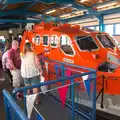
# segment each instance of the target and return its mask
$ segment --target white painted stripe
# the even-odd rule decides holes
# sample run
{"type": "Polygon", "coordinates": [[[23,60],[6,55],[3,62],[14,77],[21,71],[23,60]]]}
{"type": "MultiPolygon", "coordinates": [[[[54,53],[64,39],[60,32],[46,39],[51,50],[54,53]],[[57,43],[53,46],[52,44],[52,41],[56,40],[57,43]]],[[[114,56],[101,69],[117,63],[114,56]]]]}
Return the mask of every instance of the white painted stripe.
{"type": "Polygon", "coordinates": [[[39,112],[35,107],[34,105],[33,107],[40,116],[41,116],[42,120],[46,120],[45,119],[39,112]]]}

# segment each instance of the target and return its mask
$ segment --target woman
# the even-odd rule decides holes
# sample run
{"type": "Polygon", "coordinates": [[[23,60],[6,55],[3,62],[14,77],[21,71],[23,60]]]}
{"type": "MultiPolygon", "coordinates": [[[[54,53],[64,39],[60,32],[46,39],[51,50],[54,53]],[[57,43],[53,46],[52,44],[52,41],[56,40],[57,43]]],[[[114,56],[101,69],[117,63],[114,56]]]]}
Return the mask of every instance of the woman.
{"type": "MultiPolygon", "coordinates": [[[[40,63],[38,58],[32,50],[32,47],[30,43],[26,43],[24,49],[23,54],[21,56],[21,63],[22,61],[21,66],[21,74],[24,80],[25,87],[26,86],[28,86],[38,84],[40,83],[40,76],[42,76],[42,71],[40,63]]],[[[39,91],[39,89],[38,88],[34,88],[33,91],[33,93],[38,93],[39,91]]],[[[36,104],[39,104],[40,100],[38,95],[37,97],[36,102],[36,104]]],[[[30,90],[28,90],[28,94],[30,94],[30,90]]]]}

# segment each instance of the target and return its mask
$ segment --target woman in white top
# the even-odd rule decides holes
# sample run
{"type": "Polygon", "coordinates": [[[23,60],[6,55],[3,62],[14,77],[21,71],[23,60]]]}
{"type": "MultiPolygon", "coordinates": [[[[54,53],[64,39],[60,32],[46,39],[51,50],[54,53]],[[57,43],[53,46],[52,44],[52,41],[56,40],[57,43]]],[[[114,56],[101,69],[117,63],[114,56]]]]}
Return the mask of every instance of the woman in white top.
{"type": "MultiPolygon", "coordinates": [[[[42,69],[38,58],[34,52],[32,51],[32,47],[30,43],[26,43],[25,45],[23,54],[21,56],[21,63],[22,61],[21,66],[21,74],[24,80],[25,87],[26,86],[28,86],[38,84],[40,83],[40,76],[42,76],[42,69]]],[[[39,89],[38,88],[34,88],[33,91],[33,93],[38,93],[39,91],[39,89]]],[[[40,102],[39,97],[40,96],[37,96],[36,103],[36,104],[40,102]]],[[[28,90],[28,94],[30,94],[30,90],[28,90]]]]}

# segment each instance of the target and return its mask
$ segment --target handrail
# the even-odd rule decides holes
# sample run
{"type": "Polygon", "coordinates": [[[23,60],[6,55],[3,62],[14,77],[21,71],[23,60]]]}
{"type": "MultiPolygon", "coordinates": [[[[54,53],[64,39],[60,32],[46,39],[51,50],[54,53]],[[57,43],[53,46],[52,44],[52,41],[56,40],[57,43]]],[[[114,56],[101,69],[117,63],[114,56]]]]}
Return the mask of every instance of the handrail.
{"type": "MultiPolygon", "coordinates": [[[[5,102],[6,102],[6,99],[8,103],[9,101],[9,104],[12,108],[13,109],[15,110],[16,117],[17,115],[20,119],[21,120],[28,120],[27,116],[26,116],[22,110],[16,103],[12,97],[7,91],[8,90],[3,89],[2,93],[3,92],[5,102]]],[[[5,104],[6,104],[7,103],[5,103],[5,104]]]]}
{"type": "MultiPolygon", "coordinates": [[[[74,85],[78,84],[79,83],[84,81],[81,78],[79,81],[75,81],[76,78],[88,75],[91,75],[91,77],[88,77],[86,80],[92,81],[93,79],[94,83],[94,88],[93,95],[94,93],[92,101],[94,104],[96,100],[96,79],[95,81],[96,77],[96,70],[89,68],[87,68],[71,64],[69,64],[67,63],[54,60],[51,60],[47,58],[43,58],[41,59],[45,61],[43,62],[47,62],[51,65],[60,67],[62,75],[61,78],[57,78],[56,80],[51,80],[49,77],[49,81],[40,83],[40,84],[29,86],[22,87],[20,88],[16,88],[14,89],[12,94],[15,99],[15,96],[18,91],[19,92],[23,92],[24,94],[24,109],[26,114],[27,114],[26,103],[26,98],[25,96],[27,95],[27,91],[28,89],[39,88],[42,86],[50,85],[51,84],[55,84],[61,82],[63,87],[63,85],[67,85],[65,83],[65,81],[70,81],[70,84],[67,84],[71,86],[71,94],[70,92],[71,96],[72,104],[71,103],[72,107],[72,120],[74,120],[75,116],[76,109],[75,111],[74,95],[75,94],[74,91],[74,85]],[[83,70],[83,72],[79,73],[78,72],[73,74],[74,75],[70,76],[64,75],[66,74],[64,72],[68,69],[72,70],[71,69],[71,67],[73,67],[73,72],[75,68],[76,69],[78,69],[79,68],[83,70]]],[[[94,116],[96,113],[96,106],[97,105],[93,104],[93,110],[90,112],[92,112],[91,117],[94,118],[96,117],[94,116]]],[[[58,72],[55,69],[56,73],[58,72]]],[[[57,77],[57,74],[56,75],[57,77]]]]}
{"type": "Polygon", "coordinates": [[[91,74],[95,74],[97,72],[91,71],[93,72],[88,72],[80,74],[76,74],[72,76],[66,77],[67,76],[60,78],[59,78],[56,80],[50,80],[46,82],[41,83],[36,85],[28,86],[19,88],[15,88],[13,91],[13,95],[18,92],[21,91],[23,91],[29,89],[36,88],[47,85],[51,84],[55,84],[55,83],[64,81],[71,80],[75,78],[87,75],[91,74]]]}
{"type": "Polygon", "coordinates": [[[95,72],[97,70],[94,69],[85,67],[72,64],[70,64],[68,63],[55,60],[51,60],[48,58],[44,58],[45,60],[49,60],[49,61],[58,63],[61,64],[59,63],[70,66],[75,67],[86,70],[93,71],[95,72]]]}

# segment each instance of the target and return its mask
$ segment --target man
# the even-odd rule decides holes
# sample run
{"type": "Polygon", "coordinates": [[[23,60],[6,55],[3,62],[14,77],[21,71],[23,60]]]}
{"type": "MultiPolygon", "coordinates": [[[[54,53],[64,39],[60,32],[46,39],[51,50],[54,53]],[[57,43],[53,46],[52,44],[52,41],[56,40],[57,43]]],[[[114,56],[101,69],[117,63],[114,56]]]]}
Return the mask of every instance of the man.
{"type": "Polygon", "coordinates": [[[9,69],[8,56],[8,52],[11,47],[10,41],[9,43],[8,40],[5,46],[5,50],[2,56],[2,65],[3,69],[6,79],[10,79],[9,80],[12,86],[12,76],[9,69]]]}
{"type": "Polygon", "coordinates": [[[12,42],[12,48],[9,50],[8,55],[8,61],[10,66],[10,70],[13,77],[13,87],[17,88],[18,87],[19,87],[22,80],[20,69],[21,65],[20,52],[19,45],[18,41],[14,40],[12,42]]]}

